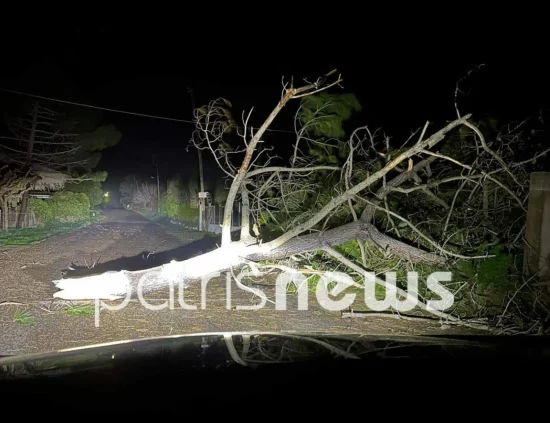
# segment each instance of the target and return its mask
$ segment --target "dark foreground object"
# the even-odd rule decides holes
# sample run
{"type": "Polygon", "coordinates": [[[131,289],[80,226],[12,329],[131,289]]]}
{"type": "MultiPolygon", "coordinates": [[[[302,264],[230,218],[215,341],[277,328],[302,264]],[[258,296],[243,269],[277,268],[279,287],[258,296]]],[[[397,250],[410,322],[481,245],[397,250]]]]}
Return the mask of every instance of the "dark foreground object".
{"type": "Polygon", "coordinates": [[[446,401],[465,400],[469,397],[482,397],[484,401],[513,390],[514,401],[528,395],[531,402],[544,393],[536,388],[538,381],[548,381],[550,358],[550,339],[542,337],[423,337],[265,333],[223,334],[213,333],[131,341],[48,354],[0,358],[0,396],[3,404],[22,400],[30,406],[25,412],[43,414],[45,406],[52,410],[121,415],[170,414],[183,416],[194,410],[198,419],[225,414],[244,417],[258,410],[279,415],[321,415],[330,410],[347,411],[345,416],[370,415],[374,410],[360,408],[369,407],[379,410],[383,403],[395,407],[402,400],[414,408],[422,404],[444,409],[446,401]],[[409,401],[420,401],[415,406],[409,401]]]}

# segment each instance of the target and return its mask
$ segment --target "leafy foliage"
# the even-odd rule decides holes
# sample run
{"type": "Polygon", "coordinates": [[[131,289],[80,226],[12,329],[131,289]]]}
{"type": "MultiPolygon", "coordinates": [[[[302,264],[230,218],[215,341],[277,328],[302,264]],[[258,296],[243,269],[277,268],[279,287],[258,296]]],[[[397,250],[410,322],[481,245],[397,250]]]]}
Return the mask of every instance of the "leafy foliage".
{"type": "Polygon", "coordinates": [[[195,223],[199,216],[199,211],[197,208],[193,208],[187,205],[180,203],[178,203],[172,200],[166,200],[166,216],[172,219],[182,222],[191,223],[195,223]]]}
{"type": "Polygon", "coordinates": [[[191,207],[189,203],[189,197],[187,196],[186,187],[178,177],[177,179],[170,180],[168,184],[168,188],[163,200],[164,205],[163,208],[163,214],[170,218],[181,222],[194,223],[198,217],[198,208],[191,207]]]}
{"type": "MultiPolygon", "coordinates": [[[[456,163],[438,157],[399,185],[399,190],[391,191],[384,197],[377,199],[377,193],[387,182],[431,156],[416,155],[392,169],[385,178],[375,182],[358,195],[364,198],[379,201],[372,223],[381,231],[411,246],[430,251],[437,245],[454,254],[469,256],[495,256],[481,259],[458,260],[451,255],[444,269],[410,263],[369,244],[364,244],[364,258],[357,241],[353,240],[334,248],[353,262],[377,273],[396,272],[398,285],[406,289],[407,271],[419,271],[419,281],[425,281],[428,275],[438,270],[449,270],[454,274],[448,288],[457,292],[455,305],[459,313],[490,313],[514,287],[521,279],[520,264],[523,252],[522,233],[525,222],[525,211],[515,198],[525,199],[529,189],[530,172],[548,169],[548,157],[541,155],[535,160],[530,160],[536,153],[547,149],[535,124],[502,122],[492,116],[486,116],[473,124],[482,131],[487,146],[511,167],[513,178],[487,150],[469,127],[462,126],[451,132],[439,143],[437,152],[451,157],[456,163]],[[489,173],[497,182],[483,175],[489,173]],[[472,166],[464,168],[456,162],[472,166]]],[[[297,175],[281,184],[273,183],[265,193],[257,222],[265,226],[265,233],[287,231],[305,221],[346,189],[344,174],[339,171],[326,171],[304,176],[297,175]]],[[[297,132],[301,136],[299,166],[330,165],[345,169],[352,143],[344,139],[344,117],[349,118],[349,113],[335,113],[328,101],[329,95],[304,98],[297,132]]],[[[379,170],[414,143],[419,134],[407,141],[381,137],[378,132],[361,128],[354,135],[353,169],[349,177],[351,187],[379,170]]],[[[322,231],[345,224],[353,219],[350,205],[359,217],[366,204],[355,198],[334,210],[313,229],[322,231]]],[[[316,269],[341,268],[341,263],[321,252],[307,254],[308,260],[298,265],[316,269]]],[[[420,285],[420,296],[425,300],[435,295],[420,285]]],[[[267,180],[267,176],[258,182],[258,187],[267,180]]],[[[424,135],[424,140],[431,134],[429,128],[424,135]]]]}
{"type": "Polygon", "coordinates": [[[512,256],[503,251],[503,245],[495,245],[488,253],[496,256],[482,261],[480,262],[479,269],[479,282],[482,286],[486,286],[490,284],[499,284],[506,283],[509,279],[509,272],[513,264],[513,260],[512,256]]]}
{"type": "MultiPolygon", "coordinates": [[[[315,95],[303,97],[298,115],[300,127],[308,136],[309,140],[304,140],[308,154],[307,159],[310,164],[332,166],[342,166],[349,154],[349,144],[342,140],[346,134],[344,127],[345,123],[357,112],[361,110],[361,106],[357,98],[352,94],[330,94],[323,92],[315,95]],[[313,138],[317,142],[309,142],[313,138]]],[[[340,185],[340,172],[328,170],[321,170],[311,174],[307,181],[307,189],[289,189],[284,194],[284,204],[281,200],[281,193],[273,189],[266,192],[266,201],[274,209],[268,213],[264,211],[258,217],[258,223],[266,226],[269,231],[284,229],[297,224],[319,210],[331,200],[335,194],[333,187],[340,185]]],[[[349,218],[349,212],[342,209],[332,214],[328,223],[330,225],[345,223],[349,218]]]]}
{"type": "Polygon", "coordinates": [[[350,119],[353,113],[361,110],[361,106],[358,100],[354,94],[331,94],[322,92],[316,95],[307,96],[302,99],[299,118],[303,126],[308,126],[311,134],[318,137],[341,138],[345,137],[344,122],[350,119]]]}
{"type": "Polygon", "coordinates": [[[101,157],[101,151],[117,144],[121,138],[121,134],[113,124],[102,125],[92,113],[75,113],[75,107],[63,105],[55,105],[44,107],[41,102],[32,101],[32,103],[24,104],[21,109],[14,111],[12,116],[8,116],[8,127],[13,136],[2,141],[2,147],[8,148],[11,156],[21,162],[26,162],[27,154],[31,153],[30,161],[34,163],[46,164],[50,168],[78,177],[84,172],[89,172],[96,167],[101,157]],[[31,133],[34,140],[32,151],[27,148],[31,133]],[[29,112],[34,119],[29,119],[29,112]],[[35,129],[31,130],[33,121],[35,129]]]}
{"type": "Polygon", "coordinates": [[[65,186],[65,191],[83,193],[87,195],[91,206],[99,206],[104,200],[104,192],[100,183],[104,182],[107,177],[107,172],[98,172],[85,176],[84,179],[91,179],[82,181],[68,182],[65,186]]]}
{"type": "Polygon", "coordinates": [[[34,198],[29,199],[29,203],[31,208],[34,212],[38,220],[44,224],[48,224],[54,222],[80,222],[89,219],[90,202],[86,194],[82,193],[66,192],[58,192],[48,199],[43,200],[34,198]]]}
{"type": "Polygon", "coordinates": [[[472,283],[477,282],[481,288],[485,288],[491,286],[500,286],[508,284],[510,280],[511,274],[514,270],[514,256],[508,252],[505,251],[502,245],[498,244],[488,249],[488,254],[494,256],[483,260],[461,260],[456,265],[455,273],[456,273],[472,283]]]}
{"type": "Polygon", "coordinates": [[[90,132],[81,133],[77,138],[77,140],[86,151],[94,152],[99,151],[115,146],[121,140],[121,133],[113,124],[111,124],[100,126],[90,132]]]}
{"type": "Polygon", "coordinates": [[[75,160],[85,160],[84,169],[89,172],[97,166],[101,158],[101,151],[113,147],[120,141],[122,134],[114,125],[110,124],[100,126],[88,132],[80,133],[76,138],[76,144],[80,147],[76,155],[75,160]]]}

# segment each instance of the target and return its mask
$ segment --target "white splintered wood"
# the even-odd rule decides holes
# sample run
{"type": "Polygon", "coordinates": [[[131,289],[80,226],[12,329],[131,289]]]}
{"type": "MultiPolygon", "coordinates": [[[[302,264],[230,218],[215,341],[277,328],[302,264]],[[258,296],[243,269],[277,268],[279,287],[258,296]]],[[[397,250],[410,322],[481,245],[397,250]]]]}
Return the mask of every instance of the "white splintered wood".
{"type": "Polygon", "coordinates": [[[96,275],[75,279],[68,279],[54,280],[53,282],[60,291],[54,293],[53,297],[70,300],[91,299],[100,299],[113,300],[123,298],[130,286],[129,280],[124,271],[117,272],[107,272],[103,274],[96,275]]]}

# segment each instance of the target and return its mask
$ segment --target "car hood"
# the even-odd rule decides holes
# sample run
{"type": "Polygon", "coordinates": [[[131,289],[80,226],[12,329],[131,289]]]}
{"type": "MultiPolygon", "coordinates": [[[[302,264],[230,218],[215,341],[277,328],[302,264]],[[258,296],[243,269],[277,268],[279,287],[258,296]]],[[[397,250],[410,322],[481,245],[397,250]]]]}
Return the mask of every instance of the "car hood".
{"type": "Polygon", "coordinates": [[[0,379],[57,375],[101,369],[114,369],[123,366],[130,367],[138,363],[141,368],[147,364],[169,366],[188,369],[216,369],[229,366],[239,366],[253,368],[273,364],[342,359],[353,360],[387,360],[397,358],[430,358],[529,357],[550,357],[550,338],[544,337],[475,336],[400,336],[357,333],[341,334],[317,332],[210,332],[126,340],[109,343],[91,345],[45,353],[0,357],[0,379]]]}

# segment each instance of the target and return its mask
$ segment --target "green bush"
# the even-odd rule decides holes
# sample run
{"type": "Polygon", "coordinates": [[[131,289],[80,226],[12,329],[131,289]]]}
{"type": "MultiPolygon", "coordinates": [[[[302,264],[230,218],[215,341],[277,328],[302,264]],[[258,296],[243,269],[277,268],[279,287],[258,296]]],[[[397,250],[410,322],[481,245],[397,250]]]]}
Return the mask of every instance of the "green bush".
{"type": "Polygon", "coordinates": [[[71,182],[66,184],[64,190],[67,191],[77,193],[83,193],[87,195],[90,203],[93,206],[97,206],[101,204],[104,200],[104,193],[101,186],[101,182],[91,180],[75,183],[71,182]]]}
{"type": "Polygon", "coordinates": [[[48,200],[46,200],[35,198],[29,198],[29,206],[34,213],[37,220],[41,223],[47,223],[51,222],[54,218],[52,209],[49,204],[48,200]]]}
{"type": "Polygon", "coordinates": [[[187,205],[182,203],[172,196],[171,195],[167,195],[164,200],[162,210],[165,215],[170,218],[176,220],[183,222],[194,222],[197,218],[198,220],[199,212],[198,208],[193,208],[187,205]]]}
{"type": "Polygon", "coordinates": [[[82,193],[66,192],[58,192],[48,199],[43,200],[34,198],[30,198],[30,207],[34,212],[37,219],[43,224],[49,224],[53,222],[77,222],[89,219],[90,202],[86,194],[82,193]]]}
{"type": "Polygon", "coordinates": [[[173,219],[176,215],[177,217],[179,207],[181,204],[174,196],[169,194],[165,197],[164,201],[162,201],[161,209],[163,213],[167,216],[173,219]]]}
{"type": "Polygon", "coordinates": [[[462,260],[458,261],[454,270],[455,276],[459,278],[463,278],[469,281],[477,281],[480,287],[485,288],[497,285],[506,285],[510,280],[511,274],[514,270],[514,256],[506,252],[503,246],[499,244],[489,249],[486,253],[496,256],[491,258],[476,260],[462,260]]]}
{"type": "Polygon", "coordinates": [[[506,284],[509,280],[509,273],[513,265],[513,257],[505,252],[502,245],[495,245],[488,253],[496,256],[482,261],[479,266],[478,281],[481,286],[496,285],[506,284]]]}

